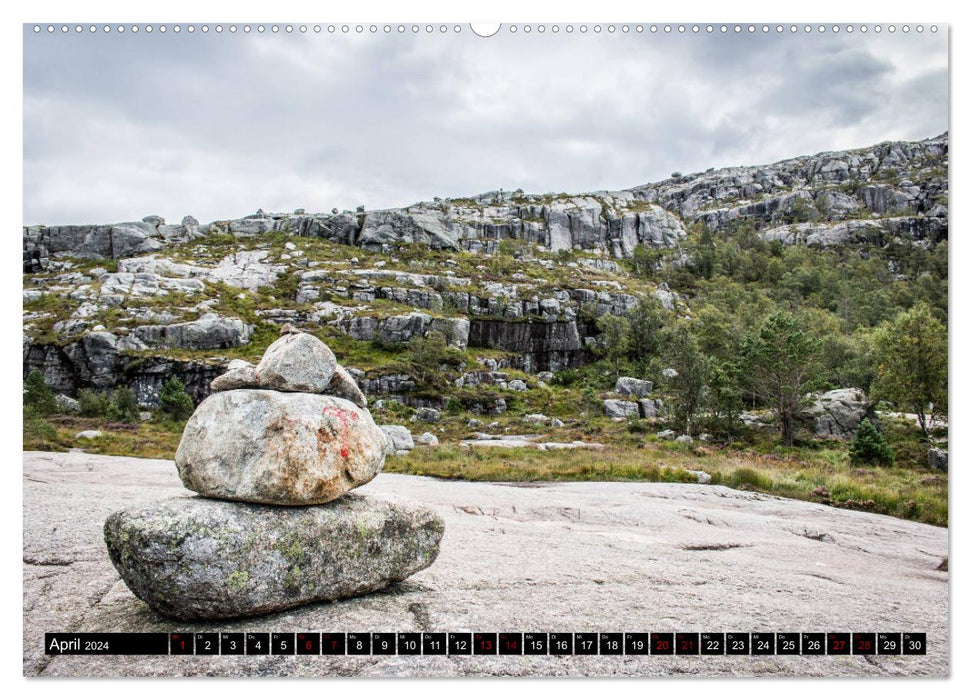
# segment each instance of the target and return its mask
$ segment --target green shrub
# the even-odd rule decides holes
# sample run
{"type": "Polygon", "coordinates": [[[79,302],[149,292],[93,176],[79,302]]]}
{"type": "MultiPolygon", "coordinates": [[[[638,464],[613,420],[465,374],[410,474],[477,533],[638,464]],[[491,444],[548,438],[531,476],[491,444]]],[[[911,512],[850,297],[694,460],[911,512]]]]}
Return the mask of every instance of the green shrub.
{"type": "Polygon", "coordinates": [[[86,417],[106,417],[110,403],[110,396],[106,393],[97,391],[90,389],[81,389],[78,394],[79,408],[80,415],[86,417]]]}
{"type": "Polygon", "coordinates": [[[57,406],[54,393],[47,384],[42,373],[37,370],[31,370],[24,381],[23,400],[23,408],[29,414],[35,416],[46,416],[56,412],[57,406]]]}
{"type": "Polygon", "coordinates": [[[751,468],[743,467],[732,472],[724,482],[735,488],[744,487],[751,487],[761,491],[769,491],[773,485],[773,480],[771,476],[763,473],[751,468]]]}
{"type": "Polygon", "coordinates": [[[884,437],[868,419],[864,419],[859,426],[849,449],[850,459],[853,464],[881,464],[887,466],[893,466],[895,461],[893,449],[887,442],[884,437]]]}
{"type": "Polygon", "coordinates": [[[55,426],[43,418],[31,417],[25,417],[23,425],[23,441],[25,445],[29,443],[38,446],[31,449],[53,449],[57,438],[57,432],[55,426]]]}
{"type": "Polygon", "coordinates": [[[193,400],[184,390],[184,384],[176,377],[172,377],[164,383],[160,393],[160,402],[162,411],[172,419],[176,421],[182,421],[188,419],[195,407],[193,400]]]}
{"type": "Polygon", "coordinates": [[[124,423],[137,423],[139,420],[139,407],[135,396],[131,389],[125,386],[122,386],[115,389],[112,393],[110,402],[107,412],[107,417],[112,420],[124,423]]]}

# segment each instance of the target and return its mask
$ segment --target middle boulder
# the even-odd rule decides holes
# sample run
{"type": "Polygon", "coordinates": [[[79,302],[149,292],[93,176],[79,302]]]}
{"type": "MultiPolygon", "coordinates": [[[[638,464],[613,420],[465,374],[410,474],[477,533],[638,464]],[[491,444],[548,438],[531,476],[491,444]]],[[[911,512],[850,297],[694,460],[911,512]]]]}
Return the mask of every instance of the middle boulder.
{"type": "Polygon", "coordinates": [[[368,411],[347,400],[333,396],[257,389],[237,389],[212,394],[202,402],[187,423],[175,459],[183,485],[206,497],[278,505],[309,505],[326,503],[373,479],[383,467],[388,442],[368,411]]]}

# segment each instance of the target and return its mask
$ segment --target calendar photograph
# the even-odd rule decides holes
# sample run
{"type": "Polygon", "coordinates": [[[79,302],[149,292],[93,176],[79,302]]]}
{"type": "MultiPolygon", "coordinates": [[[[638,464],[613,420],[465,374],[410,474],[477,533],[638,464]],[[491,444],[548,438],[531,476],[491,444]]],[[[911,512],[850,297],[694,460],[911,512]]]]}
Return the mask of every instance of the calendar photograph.
{"type": "Polygon", "coordinates": [[[23,676],[30,678],[210,677],[393,678],[524,677],[949,677],[950,668],[948,411],[949,25],[942,23],[214,22],[108,23],[24,23],[22,272],[23,676]]]}

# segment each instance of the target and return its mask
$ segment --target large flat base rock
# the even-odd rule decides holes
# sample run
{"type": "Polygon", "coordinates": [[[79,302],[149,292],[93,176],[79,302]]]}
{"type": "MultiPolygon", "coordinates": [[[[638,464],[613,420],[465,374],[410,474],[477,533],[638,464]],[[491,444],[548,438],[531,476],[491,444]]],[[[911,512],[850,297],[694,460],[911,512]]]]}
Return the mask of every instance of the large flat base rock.
{"type": "Polygon", "coordinates": [[[948,550],[948,530],[894,518],[712,486],[651,483],[468,483],[383,473],[354,493],[420,502],[442,516],[447,532],[434,565],[381,591],[328,604],[312,604],[258,618],[177,624],[157,614],[131,593],[107,558],[102,532],[105,519],[114,511],[150,503],[160,497],[186,495],[171,461],[32,452],[24,454],[23,671],[28,676],[490,676],[946,676],[949,672],[949,572],[936,570],[948,550]],[[914,631],[927,633],[927,656],[646,656],[353,656],[173,657],[44,656],[44,632],[225,632],[672,631],[914,631]]]}
{"type": "Polygon", "coordinates": [[[325,505],[302,507],[276,507],[179,496],[141,508],[116,512],[107,519],[104,530],[108,553],[128,587],[157,613],[180,620],[205,620],[251,616],[295,607],[311,602],[334,601],[383,588],[429,566],[437,557],[444,528],[441,518],[425,508],[404,506],[356,495],[348,495],[325,505]]]}

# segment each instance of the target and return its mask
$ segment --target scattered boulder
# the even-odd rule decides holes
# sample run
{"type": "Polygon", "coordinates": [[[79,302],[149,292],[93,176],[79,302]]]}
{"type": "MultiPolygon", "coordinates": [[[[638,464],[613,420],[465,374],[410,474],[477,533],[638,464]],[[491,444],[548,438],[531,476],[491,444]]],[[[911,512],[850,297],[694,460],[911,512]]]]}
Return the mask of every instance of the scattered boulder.
{"type": "Polygon", "coordinates": [[[613,419],[638,418],[640,413],[637,403],[633,402],[614,399],[606,399],[603,403],[606,416],[613,419]]]}
{"type": "Polygon", "coordinates": [[[702,470],[686,470],[691,474],[695,475],[698,484],[710,484],[712,479],[711,475],[706,472],[702,470]]]}
{"type": "Polygon", "coordinates": [[[86,430],[78,432],[75,436],[76,439],[80,439],[89,440],[96,439],[101,437],[105,434],[99,430],[86,430]]]}
{"type": "Polygon", "coordinates": [[[543,414],[528,414],[523,417],[523,421],[530,424],[541,425],[546,424],[550,421],[549,417],[543,414]]]}
{"type": "Polygon", "coordinates": [[[933,469],[948,472],[948,451],[933,447],[929,449],[927,456],[928,466],[933,469]]]}
{"type": "Polygon", "coordinates": [[[332,601],[384,588],[434,563],[444,529],[442,520],[430,510],[350,495],[325,505],[308,508],[279,508],[190,497],[168,499],[143,508],[116,512],[107,519],[104,530],[109,557],[129,588],[159,614],[181,620],[206,620],[263,614],[318,601],[332,601]]]}
{"type": "Polygon", "coordinates": [[[428,407],[420,407],[417,411],[413,419],[420,422],[433,423],[440,421],[440,413],[438,410],[428,407]]]}
{"type": "Polygon", "coordinates": [[[57,394],[55,397],[55,403],[58,409],[59,410],[66,413],[78,413],[80,410],[80,405],[77,399],[61,394],[57,394]]]}
{"type": "Polygon", "coordinates": [[[614,392],[624,396],[632,396],[640,398],[645,398],[651,394],[653,387],[653,382],[641,379],[630,377],[619,377],[616,382],[614,392]]]}
{"type": "Polygon", "coordinates": [[[657,437],[662,440],[673,440],[676,436],[676,432],[670,429],[666,429],[658,432],[657,437]]]}
{"type": "Polygon", "coordinates": [[[677,443],[690,445],[694,443],[694,439],[690,435],[684,434],[686,435],[681,435],[676,438],[675,441],[677,443]]]}
{"type": "Polygon", "coordinates": [[[286,333],[268,347],[255,371],[257,381],[260,387],[277,391],[292,392],[324,393],[330,384],[337,365],[336,357],[327,346],[315,336],[305,333],[286,333]]]}
{"type": "Polygon", "coordinates": [[[862,390],[854,388],[844,388],[830,391],[815,396],[813,405],[806,411],[812,421],[815,434],[843,438],[852,437],[863,419],[869,417],[873,421],[873,404],[862,390]]]}
{"type": "Polygon", "coordinates": [[[386,437],[389,445],[389,453],[397,455],[404,455],[414,448],[414,441],[412,435],[406,426],[398,425],[381,425],[379,427],[386,437]]]}
{"type": "Polygon", "coordinates": [[[517,392],[524,392],[528,390],[527,384],[521,380],[517,379],[508,382],[507,387],[509,390],[517,392]]]}
{"type": "Polygon", "coordinates": [[[430,432],[426,432],[414,439],[415,444],[432,447],[436,447],[440,444],[437,436],[430,432]]]}
{"type": "Polygon", "coordinates": [[[553,428],[561,428],[565,426],[565,422],[557,418],[550,419],[550,426],[553,428]]]}

